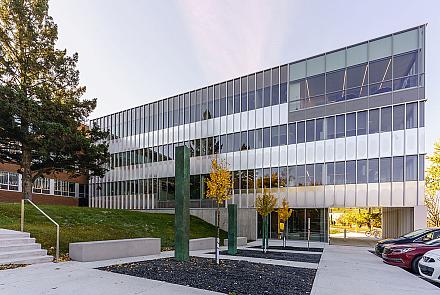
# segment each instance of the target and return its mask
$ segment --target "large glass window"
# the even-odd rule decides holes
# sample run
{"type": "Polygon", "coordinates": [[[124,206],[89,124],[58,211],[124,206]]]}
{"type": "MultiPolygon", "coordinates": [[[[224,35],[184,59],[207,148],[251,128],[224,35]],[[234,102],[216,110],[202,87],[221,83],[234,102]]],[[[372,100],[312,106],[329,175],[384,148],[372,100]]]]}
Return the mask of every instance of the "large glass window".
{"type": "Polygon", "coordinates": [[[419,180],[421,181],[425,180],[425,156],[423,155],[419,155],[419,180]]]}
{"type": "Polygon", "coordinates": [[[347,100],[365,96],[369,93],[367,92],[368,76],[368,68],[367,64],[362,64],[347,68],[346,88],[349,88],[346,91],[346,98],[347,100]]]}
{"type": "Polygon", "coordinates": [[[228,81],[227,84],[227,114],[230,115],[234,113],[234,107],[233,90],[233,83],[232,81],[228,81]]]}
{"type": "Polygon", "coordinates": [[[255,139],[254,130],[249,130],[248,133],[248,143],[249,149],[254,149],[255,147],[255,139]]]}
{"type": "Polygon", "coordinates": [[[393,130],[395,131],[399,130],[403,130],[405,126],[405,118],[404,120],[405,114],[405,106],[403,105],[393,106],[393,130]]]}
{"type": "Polygon", "coordinates": [[[279,145],[286,145],[287,143],[287,125],[280,125],[279,128],[279,145]]]}
{"type": "Polygon", "coordinates": [[[305,141],[305,122],[302,121],[297,123],[297,143],[304,143],[305,141]]]}
{"type": "Polygon", "coordinates": [[[227,101],[226,94],[227,96],[226,87],[226,83],[222,83],[220,87],[220,116],[225,116],[227,113],[227,101]]]}
{"type": "Polygon", "coordinates": [[[261,73],[257,73],[256,86],[256,99],[255,103],[256,105],[256,109],[263,107],[263,72],[259,72],[261,73]]]}
{"type": "Polygon", "coordinates": [[[272,126],[271,139],[271,145],[272,147],[280,145],[279,144],[279,127],[277,126],[272,126]]]}
{"type": "Polygon", "coordinates": [[[325,176],[324,168],[324,164],[320,163],[319,164],[315,164],[315,185],[322,185],[325,183],[324,174],[325,176]]]}
{"type": "Polygon", "coordinates": [[[325,138],[324,133],[324,119],[323,118],[317,119],[316,120],[316,139],[317,141],[326,139],[325,138]]]}
{"type": "Polygon", "coordinates": [[[272,71],[268,70],[264,72],[264,91],[263,96],[264,94],[263,101],[263,106],[266,107],[271,105],[271,92],[270,88],[271,84],[271,72],[272,71]]]}
{"type": "Polygon", "coordinates": [[[306,180],[305,165],[298,165],[297,168],[297,186],[305,186],[306,184],[306,180]]]}
{"type": "Polygon", "coordinates": [[[367,111],[362,111],[357,113],[357,135],[365,135],[367,132],[367,111]]]}
{"type": "Polygon", "coordinates": [[[335,183],[336,185],[340,185],[345,183],[345,162],[336,162],[335,165],[335,183]]]}
{"type": "Polygon", "coordinates": [[[240,150],[247,150],[249,149],[248,144],[248,132],[246,131],[242,131],[241,134],[241,146],[240,150]]]}
{"type": "Polygon", "coordinates": [[[397,78],[409,76],[418,74],[417,51],[413,51],[413,52],[403,54],[395,56],[394,55],[393,66],[393,70],[394,78],[397,78]]]}
{"type": "Polygon", "coordinates": [[[341,138],[345,136],[345,115],[337,115],[336,118],[336,138],[341,138]]]}
{"type": "Polygon", "coordinates": [[[294,123],[289,123],[288,128],[288,143],[291,144],[295,144],[296,142],[296,124],[294,123]]]}
{"type": "Polygon", "coordinates": [[[381,109],[381,132],[388,132],[392,130],[392,108],[390,107],[385,107],[381,109]]]}
{"type": "Polygon", "coordinates": [[[325,88],[325,76],[323,75],[318,75],[316,76],[307,78],[306,81],[306,93],[307,103],[307,107],[315,106],[324,104],[325,102],[324,96],[325,88]]]}
{"type": "Polygon", "coordinates": [[[296,166],[290,166],[288,169],[288,186],[291,187],[295,187],[297,186],[296,175],[296,166]]]}
{"type": "Polygon", "coordinates": [[[311,142],[315,140],[315,120],[309,120],[307,121],[306,122],[306,140],[307,142],[311,142]]]}
{"type": "Polygon", "coordinates": [[[368,162],[368,182],[371,183],[377,183],[379,180],[379,160],[377,159],[369,159],[368,162]]]}
{"type": "Polygon", "coordinates": [[[331,139],[335,138],[335,117],[333,116],[331,117],[327,117],[325,118],[326,122],[326,139],[331,139]]]}
{"type": "Polygon", "coordinates": [[[333,185],[335,182],[334,163],[326,163],[326,184],[329,185],[333,185]]]}
{"type": "Polygon", "coordinates": [[[350,113],[346,115],[346,135],[347,137],[352,136],[356,136],[356,113],[350,113]]]}
{"type": "Polygon", "coordinates": [[[380,123],[379,118],[379,109],[369,110],[369,134],[379,133],[379,124],[380,123]]]}
{"type": "Polygon", "coordinates": [[[241,78],[241,111],[247,111],[248,109],[247,89],[247,79],[248,78],[245,77],[241,78]]]}
{"type": "Polygon", "coordinates": [[[262,148],[263,146],[263,130],[261,129],[256,129],[255,132],[255,148],[262,148]]]}
{"type": "Polygon", "coordinates": [[[392,159],[390,158],[381,158],[380,161],[380,181],[381,183],[386,182],[390,182],[391,180],[391,165],[392,159]]]}
{"type": "Polygon", "coordinates": [[[371,62],[369,67],[370,71],[370,95],[372,95],[391,91],[391,76],[392,71],[391,56],[383,59],[371,62]]]}
{"type": "Polygon", "coordinates": [[[270,127],[267,127],[263,129],[263,146],[264,148],[269,147],[270,147],[270,138],[271,140],[270,133],[270,127]]]}
{"type": "Polygon", "coordinates": [[[344,100],[344,94],[346,79],[346,73],[345,68],[341,70],[336,71],[329,73],[328,72],[326,77],[327,97],[327,102],[335,102],[344,100]]]}
{"type": "Polygon", "coordinates": [[[367,160],[358,160],[357,163],[357,182],[358,184],[367,183],[367,160]]]}
{"type": "Polygon", "coordinates": [[[425,125],[425,103],[423,100],[421,103],[420,101],[420,106],[419,121],[419,125],[420,127],[424,127],[425,125]]]}
{"type": "Polygon", "coordinates": [[[393,157],[393,172],[392,170],[393,176],[393,182],[402,182],[404,178],[404,166],[403,161],[404,163],[404,158],[402,157],[393,157]]]}
{"type": "Polygon", "coordinates": [[[250,110],[254,110],[255,108],[255,74],[248,76],[248,109],[250,110]]]}
{"type": "Polygon", "coordinates": [[[406,105],[406,128],[408,129],[413,128],[417,128],[417,106],[417,102],[413,103],[410,103],[406,105]]]}
{"type": "Polygon", "coordinates": [[[283,66],[282,65],[280,72],[280,104],[288,102],[287,101],[287,81],[288,81],[287,77],[288,73],[287,69],[287,65],[283,66]]]}
{"type": "Polygon", "coordinates": [[[240,93],[240,79],[235,79],[234,82],[234,113],[239,113],[240,111],[241,104],[240,93]]]}
{"type": "Polygon", "coordinates": [[[417,176],[417,171],[418,169],[417,164],[418,160],[418,156],[414,155],[410,155],[412,156],[406,156],[406,165],[405,163],[406,179],[408,181],[414,181],[418,179],[417,176]]]}
{"type": "Polygon", "coordinates": [[[347,161],[346,164],[346,184],[355,184],[356,182],[356,161],[347,161]]]}
{"type": "Polygon", "coordinates": [[[306,165],[306,185],[309,186],[313,186],[314,184],[314,166],[313,164],[310,164],[306,165]]]}

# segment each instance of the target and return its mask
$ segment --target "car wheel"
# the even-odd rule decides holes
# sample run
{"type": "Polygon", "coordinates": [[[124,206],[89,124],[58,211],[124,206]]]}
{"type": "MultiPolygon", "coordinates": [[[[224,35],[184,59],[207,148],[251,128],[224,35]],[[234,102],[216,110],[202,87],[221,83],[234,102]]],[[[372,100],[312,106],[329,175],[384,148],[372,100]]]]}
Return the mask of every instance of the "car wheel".
{"type": "Polygon", "coordinates": [[[414,258],[411,264],[411,269],[413,273],[418,274],[419,274],[419,270],[418,266],[420,259],[421,261],[422,256],[418,256],[414,258]]]}

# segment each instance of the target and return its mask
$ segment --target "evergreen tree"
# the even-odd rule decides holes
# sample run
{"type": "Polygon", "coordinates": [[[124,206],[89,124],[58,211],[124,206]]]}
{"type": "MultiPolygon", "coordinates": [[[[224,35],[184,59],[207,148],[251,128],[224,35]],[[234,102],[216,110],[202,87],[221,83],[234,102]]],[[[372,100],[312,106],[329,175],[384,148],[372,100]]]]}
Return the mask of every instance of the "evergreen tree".
{"type": "Polygon", "coordinates": [[[0,0],[0,161],[16,164],[20,167],[18,171],[22,176],[22,186],[24,197],[30,199],[32,195],[32,186],[35,179],[48,174],[64,172],[73,177],[87,173],[93,176],[103,176],[106,171],[105,165],[109,158],[108,147],[105,141],[108,134],[102,131],[97,126],[85,127],[84,122],[96,106],[96,99],[90,100],[80,99],[87,89],[79,84],[79,72],[76,68],[79,54],[67,55],[66,50],[55,49],[58,36],[57,26],[48,14],[48,0],[0,0]]]}

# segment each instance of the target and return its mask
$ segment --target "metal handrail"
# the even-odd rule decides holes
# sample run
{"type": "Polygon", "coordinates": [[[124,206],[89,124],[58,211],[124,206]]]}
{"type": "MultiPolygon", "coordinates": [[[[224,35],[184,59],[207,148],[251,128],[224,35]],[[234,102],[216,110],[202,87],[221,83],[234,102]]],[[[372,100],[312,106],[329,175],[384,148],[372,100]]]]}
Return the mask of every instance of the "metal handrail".
{"type": "Polygon", "coordinates": [[[25,201],[27,201],[32,205],[40,212],[46,217],[53,223],[56,225],[57,236],[56,241],[56,255],[55,262],[58,262],[59,258],[59,240],[60,242],[59,235],[59,224],[56,222],[42,210],[35,204],[30,200],[28,199],[22,199],[21,204],[21,231],[24,232],[24,207],[25,201]]]}

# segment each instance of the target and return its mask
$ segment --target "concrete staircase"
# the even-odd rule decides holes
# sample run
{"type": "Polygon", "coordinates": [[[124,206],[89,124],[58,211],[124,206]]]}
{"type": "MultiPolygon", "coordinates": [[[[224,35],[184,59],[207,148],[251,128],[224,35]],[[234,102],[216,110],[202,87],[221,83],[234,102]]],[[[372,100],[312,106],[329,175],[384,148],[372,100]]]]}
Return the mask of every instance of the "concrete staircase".
{"type": "Polygon", "coordinates": [[[2,229],[0,229],[0,265],[5,264],[34,264],[38,263],[51,262],[53,259],[53,257],[47,255],[47,250],[41,249],[41,245],[35,242],[35,238],[31,238],[29,233],[2,229]]]}

